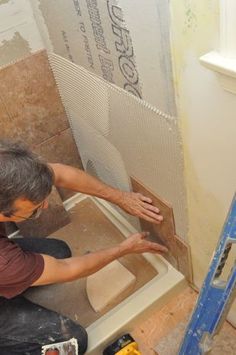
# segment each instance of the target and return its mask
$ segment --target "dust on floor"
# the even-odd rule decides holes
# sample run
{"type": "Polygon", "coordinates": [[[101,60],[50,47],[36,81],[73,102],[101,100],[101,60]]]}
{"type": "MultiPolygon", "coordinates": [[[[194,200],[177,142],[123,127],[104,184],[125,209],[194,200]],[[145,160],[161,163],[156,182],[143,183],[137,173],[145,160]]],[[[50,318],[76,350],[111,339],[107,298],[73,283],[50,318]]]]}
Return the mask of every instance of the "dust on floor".
{"type": "MultiPolygon", "coordinates": [[[[147,355],[152,355],[156,354],[161,355],[177,355],[180,341],[182,337],[183,331],[187,321],[190,317],[197,299],[197,293],[189,287],[186,289],[160,309],[153,313],[153,315],[139,325],[133,330],[132,335],[139,345],[141,353],[147,355]]],[[[236,329],[231,326],[226,320],[219,334],[216,338],[213,346],[212,355],[236,355],[236,329]]]]}

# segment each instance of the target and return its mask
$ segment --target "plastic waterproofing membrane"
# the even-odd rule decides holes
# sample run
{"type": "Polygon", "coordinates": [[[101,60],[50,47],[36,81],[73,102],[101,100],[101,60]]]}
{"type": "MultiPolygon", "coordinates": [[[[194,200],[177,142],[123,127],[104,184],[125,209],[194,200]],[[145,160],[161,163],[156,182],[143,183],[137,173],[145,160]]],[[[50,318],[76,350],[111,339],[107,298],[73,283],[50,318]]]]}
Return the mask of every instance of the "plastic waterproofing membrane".
{"type": "Polygon", "coordinates": [[[90,73],[85,69],[51,52],[49,58],[62,99],[69,117],[71,126],[85,169],[89,172],[95,174],[103,181],[115,187],[128,191],[130,190],[129,176],[133,176],[140,180],[149,188],[172,204],[174,211],[177,232],[181,237],[186,237],[186,213],[184,195],[183,166],[180,140],[176,118],[164,113],[142,100],[90,73]]]}

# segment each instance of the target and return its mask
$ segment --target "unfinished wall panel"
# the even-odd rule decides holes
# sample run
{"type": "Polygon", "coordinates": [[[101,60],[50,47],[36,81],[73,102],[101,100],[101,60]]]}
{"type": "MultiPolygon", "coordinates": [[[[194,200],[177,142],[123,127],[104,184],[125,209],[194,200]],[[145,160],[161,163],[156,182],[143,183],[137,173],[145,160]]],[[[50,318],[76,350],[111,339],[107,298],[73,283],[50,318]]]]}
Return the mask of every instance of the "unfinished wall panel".
{"type": "Polygon", "coordinates": [[[126,25],[129,30],[135,52],[135,57],[140,78],[142,85],[143,98],[155,106],[172,115],[176,114],[174,89],[172,76],[173,77],[171,60],[170,37],[170,20],[169,1],[165,0],[119,0],[120,7],[122,8],[126,25]]]}
{"type": "Polygon", "coordinates": [[[37,17],[41,17],[41,24],[43,17],[44,26],[50,39],[54,52],[75,63],[81,65],[90,71],[99,75],[110,82],[115,83],[119,86],[126,89],[138,96],[141,96],[141,87],[131,37],[125,23],[123,13],[117,0],[111,0],[102,2],[87,0],[78,1],[72,0],[66,1],[62,0],[56,1],[39,0],[34,0],[34,6],[37,17]]]}
{"type": "MultiPolygon", "coordinates": [[[[129,189],[129,176],[131,175],[137,178],[159,195],[166,199],[173,207],[176,221],[177,233],[182,236],[186,237],[186,221],[182,172],[181,149],[176,118],[164,113],[121,89],[112,85],[93,75],[84,69],[55,54],[50,54],[50,60],[63,101],[69,114],[76,142],[77,142],[85,169],[92,166],[98,172],[98,176],[108,183],[118,188],[129,189]],[[99,102],[97,106],[105,115],[97,114],[96,110],[89,110],[76,93],[80,83],[86,83],[87,92],[97,92],[101,86],[102,93],[106,85],[107,95],[101,95],[96,98],[99,102]],[[99,127],[108,127],[104,131],[99,127]],[[90,113],[87,117],[87,109],[90,113]],[[71,86],[72,77],[74,81],[71,86]]],[[[82,91],[80,87],[78,93],[82,91]]]]}
{"type": "MultiPolygon", "coordinates": [[[[114,146],[121,156],[127,175],[134,175],[172,204],[174,208],[178,233],[185,238],[187,229],[186,200],[184,185],[181,140],[178,133],[170,49],[170,14],[168,1],[154,0],[139,0],[135,1],[111,0],[104,1],[92,0],[77,0],[59,1],[33,0],[32,2],[36,19],[49,52],[54,53],[68,60],[68,65],[61,66],[60,60],[54,56],[53,68],[57,67],[56,76],[59,81],[59,88],[63,83],[63,97],[68,114],[72,111],[114,146]],[[125,94],[125,92],[131,93],[137,100],[125,94]],[[159,109],[167,114],[161,116],[159,109]],[[117,85],[116,89],[108,83],[117,85]]],[[[82,148],[77,136],[77,144],[82,148]]]]}
{"type": "Polygon", "coordinates": [[[110,91],[110,98],[109,102],[111,126],[110,135],[110,139],[120,152],[125,161],[129,175],[135,176],[147,186],[169,201],[173,204],[177,222],[176,222],[178,230],[183,234],[183,217],[183,206],[184,202],[180,192],[183,191],[183,183],[181,180],[181,172],[182,168],[181,157],[181,147],[179,143],[178,130],[175,118],[164,114],[143,101],[137,99],[130,95],[124,95],[122,91],[114,89],[110,91]]]}
{"type": "Polygon", "coordinates": [[[63,57],[85,68],[91,72],[137,96],[142,98],[172,115],[176,113],[172,74],[170,47],[169,2],[160,0],[124,0],[108,0],[104,1],[92,0],[60,0],[56,1],[34,0],[32,2],[36,19],[42,35],[45,39],[45,44],[50,52],[53,51],[63,57]]]}

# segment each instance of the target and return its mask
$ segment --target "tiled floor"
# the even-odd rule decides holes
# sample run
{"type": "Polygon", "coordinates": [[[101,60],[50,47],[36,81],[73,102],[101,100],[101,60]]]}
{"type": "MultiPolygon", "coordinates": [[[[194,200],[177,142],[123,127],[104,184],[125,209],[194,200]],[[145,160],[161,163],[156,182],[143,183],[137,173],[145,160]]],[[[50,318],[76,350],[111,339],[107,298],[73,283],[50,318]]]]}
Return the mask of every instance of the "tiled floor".
{"type": "MultiPolygon", "coordinates": [[[[197,297],[197,293],[190,288],[186,288],[183,292],[166,304],[166,305],[156,312],[148,319],[141,324],[137,326],[131,334],[137,342],[142,355],[150,355],[157,354],[157,349],[160,349],[159,355],[178,355],[179,337],[175,336],[178,332],[178,327],[183,328],[183,323],[186,324],[186,319],[190,316],[196,302],[197,297]],[[170,347],[170,342],[172,343],[170,347]]],[[[225,322],[222,329],[216,339],[213,346],[212,355],[236,355],[236,330],[227,322],[225,322]]]]}

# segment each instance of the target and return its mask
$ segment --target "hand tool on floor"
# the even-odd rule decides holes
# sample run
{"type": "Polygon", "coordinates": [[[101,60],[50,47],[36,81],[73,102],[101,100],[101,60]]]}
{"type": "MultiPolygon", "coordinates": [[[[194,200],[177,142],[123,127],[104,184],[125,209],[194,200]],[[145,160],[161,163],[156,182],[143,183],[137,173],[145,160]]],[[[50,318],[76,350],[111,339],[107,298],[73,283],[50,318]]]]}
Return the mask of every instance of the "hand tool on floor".
{"type": "Polygon", "coordinates": [[[141,354],[138,350],[138,346],[134,339],[132,338],[130,334],[125,334],[110,345],[103,351],[103,355],[141,355],[141,354]]]}
{"type": "Polygon", "coordinates": [[[236,294],[236,259],[230,273],[227,278],[221,276],[227,259],[233,243],[236,243],[236,194],[234,197],[219,240],[218,244],[212,259],[210,267],[204,282],[195,308],[190,321],[188,325],[179,351],[179,355],[200,355],[208,353],[211,349],[214,336],[218,333],[225,319],[236,294]]]}

